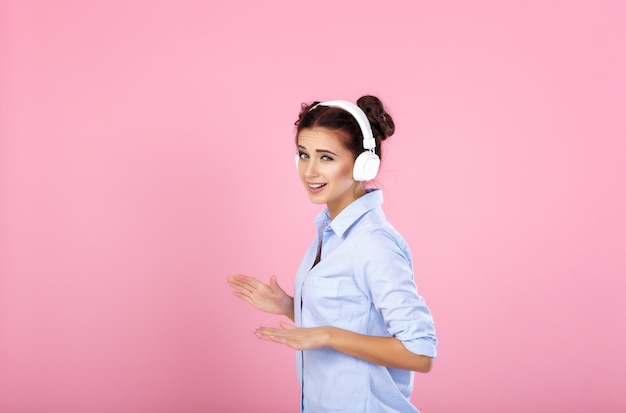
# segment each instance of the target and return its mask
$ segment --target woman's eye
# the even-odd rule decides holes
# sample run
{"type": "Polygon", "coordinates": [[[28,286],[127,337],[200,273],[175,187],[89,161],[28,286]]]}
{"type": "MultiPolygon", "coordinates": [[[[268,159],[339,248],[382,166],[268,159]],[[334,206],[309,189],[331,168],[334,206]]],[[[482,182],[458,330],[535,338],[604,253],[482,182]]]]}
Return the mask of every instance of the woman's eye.
{"type": "Polygon", "coordinates": [[[308,159],[308,155],[304,153],[300,152],[299,154],[299,158],[302,159],[308,159]]]}
{"type": "Polygon", "coordinates": [[[326,155],[325,155],[321,157],[322,160],[331,161],[334,159],[326,155]]]}

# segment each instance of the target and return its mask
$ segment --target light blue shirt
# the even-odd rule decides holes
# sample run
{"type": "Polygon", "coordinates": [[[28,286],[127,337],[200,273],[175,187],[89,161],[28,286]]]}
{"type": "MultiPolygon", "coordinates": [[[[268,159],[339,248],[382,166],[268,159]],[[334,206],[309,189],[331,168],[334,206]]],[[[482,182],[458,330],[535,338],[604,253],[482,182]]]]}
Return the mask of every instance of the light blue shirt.
{"type": "MultiPolygon", "coordinates": [[[[332,222],[326,209],[315,218],[319,237],[313,241],[301,263],[295,279],[294,308],[296,325],[301,327],[332,326],[367,335],[398,338],[410,352],[435,358],[437,341],[432,316],[422,297],[418,295],[413,275],[413,265],[409,246],[387,221],[381,208],[383,200],[381,190],[371,190],[344,208],[332,222]],[[313,267],[320,239],[322,243],[321,261],[313,267]]],[[[419,412],[409,401],[413,386],[414,372],[380,366],[325,347],[318,349],[297,352],[297,369],[302,391],[302,411],[308,413],[333,412],[419,412]]]]}

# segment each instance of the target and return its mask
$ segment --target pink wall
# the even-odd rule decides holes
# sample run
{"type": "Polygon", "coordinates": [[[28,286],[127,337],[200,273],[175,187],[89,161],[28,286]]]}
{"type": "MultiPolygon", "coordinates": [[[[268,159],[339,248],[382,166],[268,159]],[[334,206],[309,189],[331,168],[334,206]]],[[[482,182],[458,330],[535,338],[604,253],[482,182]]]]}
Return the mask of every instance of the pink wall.
{"type": "Polygon", "coordinates": [[[293,272],[314,231],[312,219],[318,210],[301,190],[293,165],[293,124],[301,102],[374,93],[387,102],[399,125],[389,144],[378,184],[386,190],[386,214],[412,245],[420,288],[435,315],[441,351],[432,374],[416,376],[414,402],[424,412],[625,412],[626,330],[622,297],[626,291],[626,126],[625,7],[621,1],[557,2],[404,2],[184,1],[55,1],[1,1],[0,6],[0,411],[9,413],[140,412],[294,412],[298,402],[294,355],[289,349],[258,341],[249,330],[259,324],[277,324],[277,318],[257,313],[231,296],[224,276],[241,271],[266,279],[275,272],[285,288],[291,289],[293,272]]]}

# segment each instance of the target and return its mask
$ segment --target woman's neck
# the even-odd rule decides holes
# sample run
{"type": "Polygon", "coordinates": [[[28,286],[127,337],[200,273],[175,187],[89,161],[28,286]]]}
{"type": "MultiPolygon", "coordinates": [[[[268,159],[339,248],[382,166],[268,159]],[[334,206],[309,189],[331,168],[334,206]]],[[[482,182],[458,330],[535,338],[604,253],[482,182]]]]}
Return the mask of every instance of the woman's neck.
{"type": "Polygon", "coordinates": [[[364,195],[365,195],[366,191],[362,183],[358,183],[357,185],[349,195],[344,198],[335,201],[331,203],[327,203],[327,207],[330,217],[331,221],[335,219],[345,208],[357,199],[364,195]]]}

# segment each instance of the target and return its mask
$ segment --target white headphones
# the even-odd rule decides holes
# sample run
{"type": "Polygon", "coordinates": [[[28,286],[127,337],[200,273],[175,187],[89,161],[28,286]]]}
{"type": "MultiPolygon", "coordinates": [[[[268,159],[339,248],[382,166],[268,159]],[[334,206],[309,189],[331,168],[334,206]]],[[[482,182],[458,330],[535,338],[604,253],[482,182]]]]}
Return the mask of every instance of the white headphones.
{"type": "MultiPolygon", "coordinates": [[[[309,110],[311,110],[318,106],[336,107],[344,110],[352,115],[356,120],[362,132],[363,138],[363,143],[364,151],[356,158],[353,169],[353,179],[356,181],[368,181],[375,178],[380,168],[380,159],[375,152],[376,143],[372,131],[370,123],[362,109],[356,105],[348,101],[342,100],[335,100],[318,103],[309,110]]],[[[296,166],[299,162],[299,155],[296,153],[296,166]]]]}

